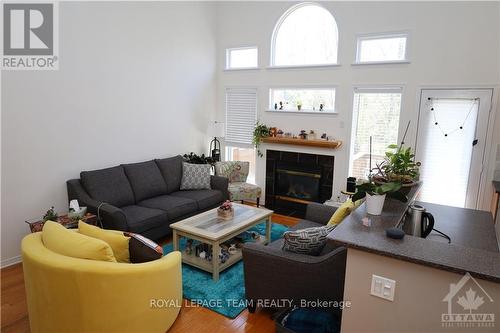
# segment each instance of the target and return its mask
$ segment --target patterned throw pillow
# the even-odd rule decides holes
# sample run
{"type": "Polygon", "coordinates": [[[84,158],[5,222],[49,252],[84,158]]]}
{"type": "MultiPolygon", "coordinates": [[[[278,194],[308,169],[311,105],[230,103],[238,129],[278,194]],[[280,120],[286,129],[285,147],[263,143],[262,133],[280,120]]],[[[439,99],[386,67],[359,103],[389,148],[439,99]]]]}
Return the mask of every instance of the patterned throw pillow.
{"type": "Polygon", "coordinates": [[[288,231],[283,234],[284,240],[283,250],[291,252],[312,255],[318,255],[326,244],[326,238],[329,233],[336,227],[334,226],[324,226],[320,227],[315,227],[294,231],[288,231]]]}
{"type": "Polygon", "coordinates": [[[183,190],[192,190],[207,189],[211,189],[210,182],[210,175],[211,165],[207,164],[197,164],[183,163],[183,171],[180,189],[183,190]]]}

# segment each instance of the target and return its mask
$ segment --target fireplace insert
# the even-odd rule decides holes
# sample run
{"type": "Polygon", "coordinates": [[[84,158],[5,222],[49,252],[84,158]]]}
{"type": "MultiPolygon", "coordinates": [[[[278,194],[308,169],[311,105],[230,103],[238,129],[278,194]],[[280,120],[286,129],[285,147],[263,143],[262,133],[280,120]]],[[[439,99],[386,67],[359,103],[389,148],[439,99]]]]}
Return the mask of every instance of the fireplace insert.
{"type": "Polygon", "coordinates": [[[304,217],[307,204],[311,202],[324,202],[331,198],[333,181],[334,156],[321,155],[284,151],[266,150],[266,185],[265,189],[266,197],[265,201],[268,208],[273,209],[276,213],[302,218],[304,217]]]}
{"type": "Polygon", "coordinates": [[[319,198],[319,194],[321,174],[321,170],[300,171],[290,167],[284,166],[279,166],[276,171],[277,183],[276,195],[278,199],[302,203],[316,202],[319,198]]]}

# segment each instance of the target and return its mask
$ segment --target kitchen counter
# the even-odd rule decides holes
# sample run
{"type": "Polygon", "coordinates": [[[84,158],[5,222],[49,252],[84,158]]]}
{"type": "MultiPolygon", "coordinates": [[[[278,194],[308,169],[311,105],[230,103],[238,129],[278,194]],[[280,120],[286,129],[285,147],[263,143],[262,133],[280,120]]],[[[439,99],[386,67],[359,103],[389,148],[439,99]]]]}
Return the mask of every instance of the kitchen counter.
{"type": "MultiPolygon", "coordinates": [[[[500,255],[492,217],[490,212],[459,208],[419,202],[416,203],[425,207],[435,218],[435,228],[445,233],[451,237],[451,242],[434,232],[425,239],[408,235],[399,240],[388,238],[385,233],[386,229],[398,225],[405,213],[408,204],[387,198],[381,216],[367,215],[365,202],[354,211],[338,226],[327,237],[336,244],[402,260],[463,274],[467,272],[476,277],[500,283],[500,255]],[[364,226],[362,220],[365,216],[371,220],[371,226],[364,226]]],[[[419,190],[416,186],[409,194],[409,198],[413,199],[419,190]]]]}

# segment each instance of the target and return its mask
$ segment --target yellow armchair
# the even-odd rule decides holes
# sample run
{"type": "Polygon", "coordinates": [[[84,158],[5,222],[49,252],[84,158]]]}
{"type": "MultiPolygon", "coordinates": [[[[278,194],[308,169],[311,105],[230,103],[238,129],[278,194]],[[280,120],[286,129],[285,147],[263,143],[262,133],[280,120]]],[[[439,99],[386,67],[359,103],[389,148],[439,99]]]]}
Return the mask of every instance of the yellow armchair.
{"type": "Polygon", "coordinates": [[[44,246],[40,232],[28,235],[22,241],[23,266],[31,332],[121,332],[166,332],[174,322],[180,310],[182,298],[181,252],[173,252],[158,260],[139,264],[134,264],[98,261],[68,257],[55,253],[44,246]]]}

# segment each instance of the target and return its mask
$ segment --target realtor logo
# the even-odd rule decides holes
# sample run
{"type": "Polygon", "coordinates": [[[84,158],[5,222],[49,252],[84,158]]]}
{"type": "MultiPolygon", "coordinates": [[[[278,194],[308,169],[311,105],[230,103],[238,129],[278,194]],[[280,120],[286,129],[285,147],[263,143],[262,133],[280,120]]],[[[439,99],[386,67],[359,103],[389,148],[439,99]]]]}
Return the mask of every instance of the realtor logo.
{"type": "Polygon", "coordinates": [[[448,309],[447,313],[443,313],[441,317],[442,327],[451,327],[482,328],[495,326],[495,315],[493,311],[489,312],[489,310],[493,310],[493,300],[490,296],[474,278],[467,272],[457,284],[450,284],[450,289],[448,293],[442,301],[448,303],[448,309]]]}
{"type": "Polygon", "coordinates": [[[35,3],[30,3],[12,2],[12,3],[2,3],[3,30],[2,37],[2,69],[29,69],[33,70],[44,69],[58,69],[58,33],[57,35],[58,26],[57,22],[58,16],[57,3],[53,2],[35,3]]]}

